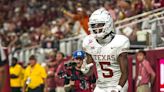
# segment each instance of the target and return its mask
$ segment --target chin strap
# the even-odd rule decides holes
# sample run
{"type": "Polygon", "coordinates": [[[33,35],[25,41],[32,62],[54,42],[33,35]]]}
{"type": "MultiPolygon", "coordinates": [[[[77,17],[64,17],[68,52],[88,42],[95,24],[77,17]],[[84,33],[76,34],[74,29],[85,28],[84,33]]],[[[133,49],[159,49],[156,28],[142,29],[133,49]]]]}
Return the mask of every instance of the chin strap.
{"type": "Polygon", "coordinates": [[[103,39],[105,39],[111,35],[111,39],[113,39],[115,35],[115,32],[114,34],[111,30],[111,32],[104,36],[103,39]]]}
{"type": "Polygon", "coordinates": [[[106,35],[105,34],[105,33],[94,34],[90,35],[93,36],[97,41],[98,42],[103,45],[108,43],[115,37],[115,33],[111,31],[111,32],[106,35]]]}
{"type": "Polygon", "coordinates": [[[112,32],[110,32],[110,33],[106,35],[101,39],[97,40],[100,44],[105,45],[112,41],[115,36],[116,35],[112,32]]]}
{"type": "Polygon", "coordinates": [[[100,33],[98,34],[92,34],[93,37],[97,39],[102,39],[103,36],[104,38],[105,34],[104,33],[100,33]]]}

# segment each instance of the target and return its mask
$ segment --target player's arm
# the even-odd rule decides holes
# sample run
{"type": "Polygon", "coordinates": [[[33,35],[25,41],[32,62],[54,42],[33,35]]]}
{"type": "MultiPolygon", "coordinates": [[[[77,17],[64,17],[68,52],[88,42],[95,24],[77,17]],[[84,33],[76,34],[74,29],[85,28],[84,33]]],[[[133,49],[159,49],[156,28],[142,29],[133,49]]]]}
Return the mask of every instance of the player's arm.
{"type": "Polygon", "coordinates": [[[90,36],[86,36],[84,39],[82,45],[83,51],[85,51],[86,54],[86,59],[84,59],[82,67],[81,67],[81,70],[84,74],[90,75],[93,71],[92,71],[94,67],[93,66],[95,64],[93,63],[94,60],[93,59],[91,55],[92,51],[90,47],[90,45],[89,45],[90,41],[92,41],[94,39],[90,38],[90,36]],[[84,70],[86,70],[85,72],[84,70]],[[84,72],[83,71],[84,71],[84,72]]]}
{"type": "Polygon", "coordinates": [[[128,56],[127,58],[129,47],[130,49],[130,42],[128,38],[124,36],[120,36],[120,42],[119,46],[120,46],[117,51],[118,58],[117,59],[118,63],[119,63],[121,75],[119,79],[118,85],[115,87],[120,91],[121,91],[128,79],[128,56]]]}
{"type": "Polygon", "coordinates": [[[87,60],[83,61],[83,65],[81,66],[85,66],[81,68],[81,71],[85,74],[89,76],[93,74],[93,67],[94,69],[93,64],[93,60],[91,55],[87,53],[86,54],[86,59],[87,60]]]}
{"type": "Polygon", "coordinates": [[[121,77],[120,77],[118,85],[120,85],[122,88],[124,86],[128,78],[128,63],[127,52],[125,52],[121,53],[118,57],[118,62],[120,66],[121,73],[121,77]]]}
{"type": "Polygon", "coordinates": [[[88,64],[93,63],[93,59],[91,55],[87,53],[86,54],[87,59],[86,57],[86,63],[88,64]]]}

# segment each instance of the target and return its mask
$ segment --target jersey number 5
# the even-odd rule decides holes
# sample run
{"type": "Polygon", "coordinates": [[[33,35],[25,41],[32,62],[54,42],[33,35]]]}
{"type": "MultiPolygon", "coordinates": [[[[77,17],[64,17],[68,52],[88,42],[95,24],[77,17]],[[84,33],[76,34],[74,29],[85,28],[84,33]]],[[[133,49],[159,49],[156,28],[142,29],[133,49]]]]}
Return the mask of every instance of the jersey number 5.
{"type": "Polygon", "coordinates": [[[99,62],[100,65],[102,70],[104,71],[108,71],[110,73],[108,74],[102,73],[104,78],[109,78],[113,76],[113,71],[111,69],[107,68],[107,69],[103,67],[106,66],[110,66],[110,62],[99,62]]]}

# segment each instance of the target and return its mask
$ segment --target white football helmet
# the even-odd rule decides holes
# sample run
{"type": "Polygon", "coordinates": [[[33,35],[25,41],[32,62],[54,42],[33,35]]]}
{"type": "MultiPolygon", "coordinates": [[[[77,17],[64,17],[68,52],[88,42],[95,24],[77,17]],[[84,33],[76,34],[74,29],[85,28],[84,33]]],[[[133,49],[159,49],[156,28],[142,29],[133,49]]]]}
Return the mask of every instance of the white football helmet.
{"type": "Polygon", "coordinates": [[[104,38],[105,36],[109,34],[113,31],[114,31],[114,27],[113,20],[111,16],[108,11],[104,8],[101,8],[97,10],[92,13],[89,19],[89,24],[88,22],[89,26],[89,30],[91,33],[92,34],[96,35],[96,37],[100,38],[104,38]]]}

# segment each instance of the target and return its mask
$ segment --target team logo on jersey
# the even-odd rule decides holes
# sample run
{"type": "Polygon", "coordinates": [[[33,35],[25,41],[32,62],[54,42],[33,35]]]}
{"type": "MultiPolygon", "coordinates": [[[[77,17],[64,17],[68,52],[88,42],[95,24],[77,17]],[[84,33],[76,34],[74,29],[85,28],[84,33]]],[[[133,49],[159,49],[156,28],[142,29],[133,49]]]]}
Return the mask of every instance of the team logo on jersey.
{"type": "Polygon", "coordinates": [[[95,47],[93,46],[91,46],[91,49],[95,49],[95,47]]]}
{"type": "Polygon", "coordinates": [[[88,44],[90,45],[90,49],[95,49],[95,47],[93,43],[92,45],[93,41],[92,38],[91,40],[90,38],[88,44]]]}
{"type": "Polygon", "coordinates": [[[115,55],[93,55],[95,61],[96,60],[103,61],[104,60],[108,60],[106,61],[111,60],[116,60],[115,55]]]}
{"type": "Polygon", "coordinates": [[[91,39],[89,39],[89,43],[87,44],[90,44],[94,41],[91,39]]]}

